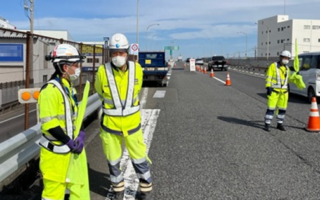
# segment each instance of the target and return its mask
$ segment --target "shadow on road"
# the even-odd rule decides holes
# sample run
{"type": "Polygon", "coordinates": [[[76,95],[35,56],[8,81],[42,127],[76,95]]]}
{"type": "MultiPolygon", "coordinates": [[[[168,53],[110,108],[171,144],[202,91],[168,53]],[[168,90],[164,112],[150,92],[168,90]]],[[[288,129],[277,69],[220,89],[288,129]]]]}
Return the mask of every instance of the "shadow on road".
{"type": "Polygon", "coordinates": [[[102,196],[106,196],[110,187],[111,183],[109,179],[109,174],[100,172],[92,169],[89,164],[88,169],[89,177],[90,191],[102,196]]]}

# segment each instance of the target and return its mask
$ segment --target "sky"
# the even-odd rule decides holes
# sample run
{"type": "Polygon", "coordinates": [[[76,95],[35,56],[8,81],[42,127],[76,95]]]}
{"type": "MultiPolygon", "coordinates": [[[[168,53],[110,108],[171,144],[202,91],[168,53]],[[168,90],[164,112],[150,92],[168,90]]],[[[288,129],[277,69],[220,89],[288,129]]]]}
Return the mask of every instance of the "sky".
{"type": "MultiPolygon", "coordinates": [[[[173,52],[173,58],[181,55],[184,59],[188,57],[206,57],[214,55],[223,55],[227,57],[244,56],[247,43],[247,53],[249,57],[254,57],[254,50],[257,45],[257,21],[262,19],[284,14],[289,15],[289,19],[320,19],[320,0],[314,0],[191,0],[74,0],[34,0],[34,30],[68,30],[74,41],[89,42],[102,42],[104,37],[109,37],[116,33],[123,33],[128,39],[130,43],[139,43],[140,51],[151,50],[163,50],[164,46],[179,46],[179,50],[173,52]]],[[[30,21],[24,8],[25,4],[30,6],[30,0],[7,0],[0,6],[0,16],[8,20],[19,29],[30,29],[30,21]]]]}

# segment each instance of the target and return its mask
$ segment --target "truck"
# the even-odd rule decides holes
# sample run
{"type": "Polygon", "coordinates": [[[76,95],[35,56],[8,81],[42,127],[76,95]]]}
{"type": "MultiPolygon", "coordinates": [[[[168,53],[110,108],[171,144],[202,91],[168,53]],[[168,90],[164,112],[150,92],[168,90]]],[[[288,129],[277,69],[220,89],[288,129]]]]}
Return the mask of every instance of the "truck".
{"type": "Polygon", "coordinates": [[[165,87],[168,85],[168,79],[167,75],[169,70],[169,68],[165,58],[165,51],[140,51],[138,55],[138,61],[141,66],[143,70],[143,82],[155,82],[159,85],[165,87]]]}
{"type": "Polygon", "coordinates": [[[9,23],[9,21],[1,17],[0,18],[0,28],[12,29],[16,29],[17,28],[13,25],[9,23]]]}
{"type": "Polygon", "coordinates": [[[228,62],[225,58],[224,56],[212,56],[212,57],[208,62],[208,71],[211,71],[211,69],[216,70],[214,69],[218,69],[222,71],[227,71],[228,69],[228,62]]]}

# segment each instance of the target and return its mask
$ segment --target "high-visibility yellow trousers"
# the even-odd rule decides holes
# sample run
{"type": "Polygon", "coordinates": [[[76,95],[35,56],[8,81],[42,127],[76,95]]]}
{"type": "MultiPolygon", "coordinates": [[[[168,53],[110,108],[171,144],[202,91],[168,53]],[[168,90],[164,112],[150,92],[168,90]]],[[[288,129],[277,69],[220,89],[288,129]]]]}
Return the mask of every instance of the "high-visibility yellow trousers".
{"type": "Polygon", "coordinates": [[[101,131],[100,136],[102,140],[103,149],[105,154],[108,161],[108,165],[110,173],[110,178],[113,185],[119,185],[119,183],[123,182],[123,178],[120,167],[120,163],[122,154],[122,149],[123,141],[129,153],[133,166],[138,177],[141,182],[150,183],[152,182],[151,177],[150,168],[147,157],[146,150],[146,145],[143,140],[143,133],[140,127],[138,131],[125,137],[124,136],[106,132],[102,128],[101,131]]]}
{"type": "Polygon", "coordinates": [[[273,118],[274,112],[277,108],[277,123],[282,124],[284,120],[288,102],[288,91],[286,90],[275,90],[273,91],[272,91],[271,95],[268,95],[268,102],[267,104],[268,106],[265,117],[265,123],[270,125],[273,118]]]}
{"type": "Polygon", "coordinates": [[[43,179],[44,188],[42,194],[42,200],[64,200],[65,194],[66,189],[68,189],[70,195],[69,200],[90,200],[90,194],[89,190],[88,185],[83,185],[66,183],[62,183],[49,180],[45,179],[43,179]]]}

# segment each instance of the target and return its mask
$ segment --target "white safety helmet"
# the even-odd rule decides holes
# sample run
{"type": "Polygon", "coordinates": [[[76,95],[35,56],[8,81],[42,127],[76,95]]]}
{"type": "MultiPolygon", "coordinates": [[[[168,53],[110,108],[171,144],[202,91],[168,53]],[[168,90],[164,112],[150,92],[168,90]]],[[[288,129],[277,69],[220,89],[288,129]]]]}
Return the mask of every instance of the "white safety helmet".
{"type": "Polygon", "coordinates": [[[111,38],[109,43],[109,47],[110,53],[113,51],[119,51],[128,52],[129,48],[129,43],[125,35],[124,35],[120,33],[115,33],[111,38]]]}
{"type": "Polygon", "coordinates": [[[280,56],[283,57],[289,57],[287,58],[291,59],[291,53],[287,50],[285,50],[281,52],[280,56]]]}
{"type": "Polygon", "coordinates": [[[46,60],[49,61],[51,60],[54,63],[67,63],[82,62],[85,57],[85,56],[80,55],[79,51],[73,46],[68,44],[60,44],[56,46],[50,54],[51,55],[46,56],[46,60]]]}

